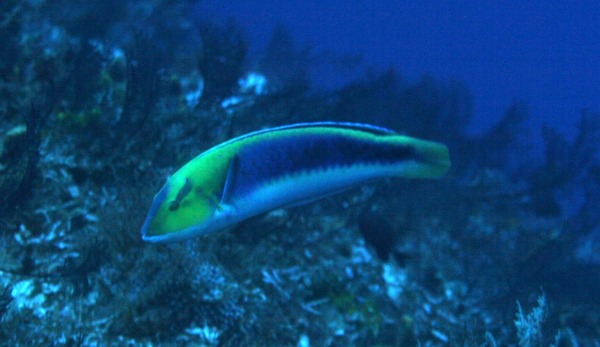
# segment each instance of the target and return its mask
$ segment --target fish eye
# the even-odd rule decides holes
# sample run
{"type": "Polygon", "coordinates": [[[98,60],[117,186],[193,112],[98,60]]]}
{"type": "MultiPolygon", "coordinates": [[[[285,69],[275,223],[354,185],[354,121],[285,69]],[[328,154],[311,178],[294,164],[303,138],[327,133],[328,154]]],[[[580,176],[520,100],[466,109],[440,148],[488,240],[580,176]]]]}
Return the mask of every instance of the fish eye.
{"type": "Polygon", "coordinates": [[[170,211],[174,211],[178,209],[180,205],[180,203],[186,195],[188,195],[192,188],[192,186],[188,178],[186,176],[184,184],[178,193],[175,199],[176,200],[171,201],[169,208],[170,211]]]}
{"type": "Polygon", "coordinates": [[[180,203],[178,201],[174,200],[175,201],[171,201],[171,202],[168,209],[170,210],[168,211],[176,211],[179,207],[180,203]]]}

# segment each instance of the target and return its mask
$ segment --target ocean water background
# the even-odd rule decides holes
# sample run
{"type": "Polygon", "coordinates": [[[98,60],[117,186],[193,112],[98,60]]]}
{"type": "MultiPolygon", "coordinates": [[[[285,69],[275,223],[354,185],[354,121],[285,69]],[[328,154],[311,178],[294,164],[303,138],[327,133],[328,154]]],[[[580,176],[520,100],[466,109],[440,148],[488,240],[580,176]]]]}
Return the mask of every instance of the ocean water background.
{"type": "Polygon", "coordinates": [[[338,87],[362,75],[365,68],[379,70],[394,66],[404,79],[415,80],[427,73],[440,78],[456,78],[464,81],[473,96],[474,113],[473,126],[474,131],[485,129],[499,120],[504,110],[514,98],[528,102],[533,127],[543,124],[553,125],[572,135],[581,109],[599,110],[600,106],[600,66],[597,62],[600,55],[600,27],[597,20],[600,15],[600,5],[593,1],[523,3],[519,1],[487,1],[475,3],[448,1],[380,1],[373,3],[360,1],[340,2],[336,0],[292,2],[224,2],[208,0],[198,4],[198,15],[222,21],[235,20],[246,30],[246,35],[258,53],[266,46],[274,28],[279,24],[285,25],[300,44],[305,44],[313,50],[317,64],[313,78],[319,87],[338,87]],[[336,57],[341,60],[345,57],[360,58],[360,62],[339,69],[322,67],[335,61],[336,57]]]}
{"type": "Polygon", "coordinates": [[[0,346],[600,346],[600,114],[600,5],[593,1],[528,3],[516,2],[376,2],[304,1],[300,3],[263,1],[3,0],[0,4],[0,346]],[[251,131],[286,124],[326,120],[370,123],[448,145],[453,169],[441,180],[382,179],[300,207],[278,209],[213,234],[171,244],[152,244],[141,241],[140,230],[154,195],[173,172],[207,148],[251,131]]]}

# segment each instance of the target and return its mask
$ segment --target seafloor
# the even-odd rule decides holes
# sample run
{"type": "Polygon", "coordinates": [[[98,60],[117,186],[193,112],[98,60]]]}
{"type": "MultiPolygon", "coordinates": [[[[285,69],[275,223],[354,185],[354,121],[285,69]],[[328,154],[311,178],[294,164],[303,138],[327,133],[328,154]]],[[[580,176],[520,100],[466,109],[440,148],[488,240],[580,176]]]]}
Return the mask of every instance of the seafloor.
{"type": "Polygon", "coordinates": [[[595,346],[600,346],[600,115],[583,110],[577,134],[569,139],[553,128],[541,128],[544,145],[536,148],[533,139],[541,132],[527,126],[527,103],[519,100],[508,106],[504,118],[485,133],[475,136],[466,132],[473,114],[470,93],[462,82],[427,76],[407,83],[395,69],[378,72],[334,91],[317,91],[308,77],[318,55],[296,44],[282,26],[260,57],[251,57],[242,31],[233,24],[223,26],[194,18],[191,1],[86,1],[2,0],[0,10],[0,346],[595,346]],[[302,207],[276,210],[220,232],[173,244],[152,244],[141,241],[140,228],[153,197],[169,174],[200,152],[229,138],[265,127],[318,120],[367,122],[449,145],[453,168],[441,181],[384,179],[302,207]]]}

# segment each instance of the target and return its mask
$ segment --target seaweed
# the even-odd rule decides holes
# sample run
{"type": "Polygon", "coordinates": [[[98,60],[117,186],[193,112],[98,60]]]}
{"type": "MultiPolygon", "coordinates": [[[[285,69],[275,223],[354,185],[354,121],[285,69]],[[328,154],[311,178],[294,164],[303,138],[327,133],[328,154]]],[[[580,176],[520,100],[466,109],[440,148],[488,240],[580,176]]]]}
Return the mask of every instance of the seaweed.
{"type": "Polygon", "coordinates": [[[1,290],[0,297],[0,321],[2,321],[2,319],[3,315],[7,312],[7,308],[9,304],[10,304],[12,300],[12,295],[11,297],[10,293],[13,289],[9,286],[3,286],[5,287],[1,290]]]}
{"type": "Polygon", "coordinates": [[[77,36],[86,41],[92,39],[100,39],[105,38],[114,26],[126,19],[127,15],[127,9],[130,2],[126,1],[112,0],[108,1],[96,0],[91,1],[75,0],[61,0],[57,1],[43,2],[43,8],[55,22],[65,28],[72,35],[77,36]]]}
{"type": "Polygon", "coordinates": [[[375,248],[376,253],[379,258],[384,261],[391,255],[398,241],[399,233],[391,222],[380,213],[375,213],[371,211],[366,211],[360,216],[359,223],[359,227],[365,242],[375,248]]]}
{"type": "Polygon", "coordinates": [[[8,0],[0,4],[0,36],[5,44],[0,55],[0,129],[3,133],[0,176],[1,233],[0,338],[5,345],[224,345],[463,345],[467,346],[552,343],[550,332],[556,330],[555,345],[594,344],[600,335],[598,245],[600,222],[597,206],[600,190],[598,113],[584,110],[574,139],[548,127],[543,128],[544,154],[539,164],[529,157],[528,105],[515,100],[497,124],[479,137],[466,132],[473,116],[472,97],[462,81],[425,76],[415,81],[405,80],[395,68],[372,73],[336,91],[312,90],[310,74],[320,54],[298,45],[286,27],[278,26],[255,71],[248,70],[248,45],[240,28],[234,23],[222,26],[195,18],[193,1],[91,1],[17,2],[8,0]],[[178,244],[156,245],[143,243],[138,233],[151,199],[171,171],[204,149],[231,137],[267,126],[324,119],[375,123],[408,134],[444,142],[450,146],[454,169],[445,180],[430,182],[390,180],[366,185],[303,207],[275,211],[243,223],[230,230],[178,244]],[[539,320],[513,303],[532,301],[541,286],[545,292],[544,313],[543,335],[537,334],[539,320]],[[517,327],[506,324],[516,318],[517,327]]]}
{"type": "Polygon", "coordinates": [[[18,108],[14,106],[13,98],[19,93],[10,83],[19,78],[19,64],[23,58],[19,46],[19,35],[25,24],[25,17],[30,9],[26,2],[14,0],[3,1],[0,5],[0,42],[2,42],[2,50],[0,50],[0,114],[7,118],[12,116],[18,108]]]}
{"type": "Polygon", "coordinates": [[[299,48],[289,30],[283,24],[278,24],[275,28],[263,55],[258,64],[258,70],[265,74],[269,82],[268,91],[271,94],[284,94],[307,90],[309,84],[308,77],[311,60],[311,52],[310,47],[299,48]]]}
{"type": "Polygon", "coordinates": [[[530,161],[526,158],[531,158],[531,143],[526,142],[529,138],[525,129],[525,123],[529,117],[529,107],[523,100],[514,100],[508,108],[501,119],[490,129],[472,143],[469,146],[470,163],[475,165],[480,168],[499,170],[506,173],[509,177],[513,176],[518,178],[523,176],[523,171],[532,166],[530,161]]]}
{"type": "MultiPolygon", "coordinates": [[[[545,126],[542,133],[545,145],[544,163],[529,176],[529,183],[531,187],[532,207],[538,214],[556,216],[561,214],[564,206],[560,206],[560,200],[564,200],[564,196],[560,198],[559,193],[570,193],[565,191],[570,189],[572,194],[576,185],[583,187],[587,194],[591,194],[594,178],[593,171],[599,160],[597,150],[600,145],[600,115],[587,111],[582,112],[575,137],[570,143],[554,129],[545,126]]],[[[585,199],[581,208],[589,201],[585,199]]],[[[573,213],[572,209],[568,213],[573,213]]]]}
{"type": "Polygon", "coordinates": [[[100,243],[99,239],[95,239],[81,246],[77,257],[70,257],[65,260],[62,267],[58,270],[58,274],[69,281],[75,289],[75,295],[85,295],[89,293],[91,289],[91,276],[98,273],[108,258],[107,245],[100,243]]]}
{"type": "Polygon", "coordinates": [[[36,106],[32,104],[29,112],[25,117],[25,127],[16,127],[5,135],[0,141],[2,141],[0,155],[0,215],[9,212],[25,202],[30,198],[37,173],[37,168],[39,157],[40,135],[40,129],[43,120],[36,106]]]}
{"type": "Polygon", "coordinates": [[[457,153],[454,157],[461,167],[460,163],[466,161],[462,157],[462,148],[468,140],[466,132],[473,116],[472,97],[463,82],[455,79],[445,80],[440,80],[428,75],[423,76],[415,83],[405,82],[395,68],[390,68],[380,73],[368,75],[364,80],[352,83],[336,92],[329,99],[334,101],[331,112],[335,120],[362,122],[378,124],[400,132],[445,142],[457,153]]]}
{"type": "Polygon", "coordinates": [[[203,77],[204,81],[204,87],[203,98],[209,103],[221,100],[234,92],[238,81],[242,75],[243,64],[245,60],[247,52],[247,45],[240,30],[235,24],[231,23],[224,27],[217,26],[213,24],[198,23],[198,30],[202,39],[201,53],[197,62],[197,66],[203,77]]]}

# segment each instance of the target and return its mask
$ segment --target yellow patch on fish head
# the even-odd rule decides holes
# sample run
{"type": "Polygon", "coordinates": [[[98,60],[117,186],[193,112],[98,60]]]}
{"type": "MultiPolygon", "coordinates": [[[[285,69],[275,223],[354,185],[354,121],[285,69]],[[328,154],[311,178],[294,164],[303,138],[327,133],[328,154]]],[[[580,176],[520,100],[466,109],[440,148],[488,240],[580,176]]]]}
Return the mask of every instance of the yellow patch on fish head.
{"type": "Polygon", "coordinates": [[[190,178],[176,174],[167,182],[155,197],[152,206],[142,229],[143,236],[147,241],[183,238],[186,235],[177,235],[189,233],[191,229],[204,223],[212,217],[218,205],[214,202],[214,195],[206,191],[206,189],[195,184],[190,178]]]}

